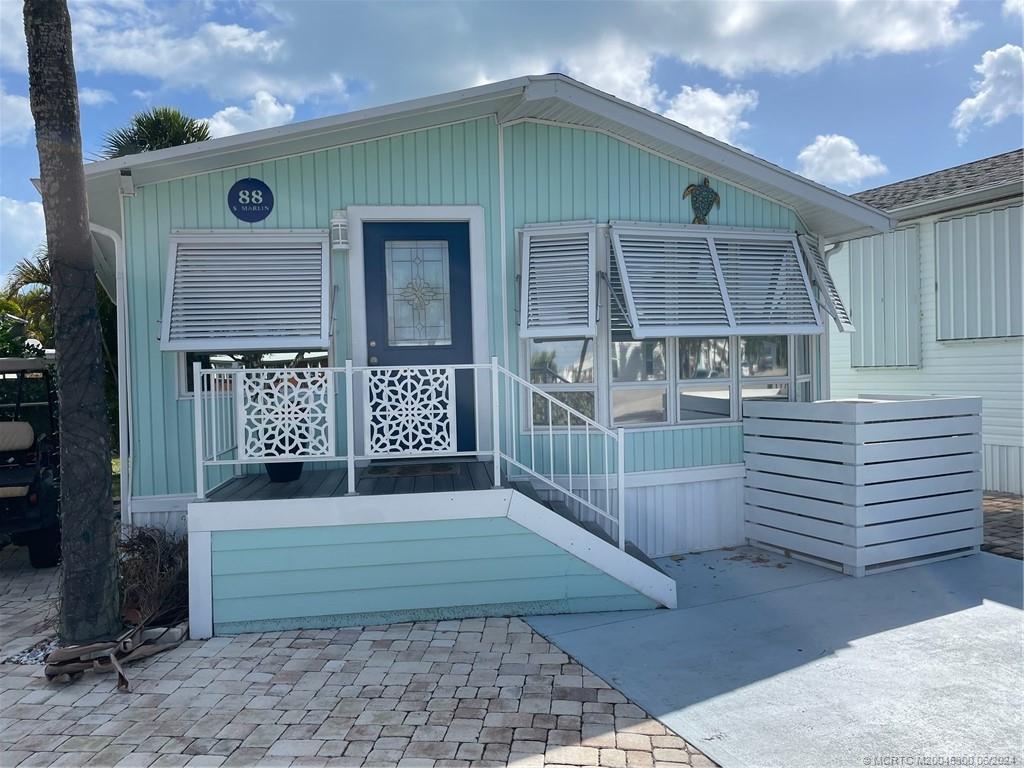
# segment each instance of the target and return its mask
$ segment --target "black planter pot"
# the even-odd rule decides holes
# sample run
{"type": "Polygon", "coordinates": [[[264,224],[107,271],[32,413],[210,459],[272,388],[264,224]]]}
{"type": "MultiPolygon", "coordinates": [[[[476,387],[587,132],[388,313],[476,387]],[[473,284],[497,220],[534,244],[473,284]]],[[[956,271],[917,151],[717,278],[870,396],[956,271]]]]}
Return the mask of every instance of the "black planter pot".
{"type": "Polygon", "coordinates": [[[265,467],[269,478],[271,482],[278,483],[292,482],[298,480],[303,470],[304,462],[298,461],[296,462],[270,463],[265,463],[265,467]]]}

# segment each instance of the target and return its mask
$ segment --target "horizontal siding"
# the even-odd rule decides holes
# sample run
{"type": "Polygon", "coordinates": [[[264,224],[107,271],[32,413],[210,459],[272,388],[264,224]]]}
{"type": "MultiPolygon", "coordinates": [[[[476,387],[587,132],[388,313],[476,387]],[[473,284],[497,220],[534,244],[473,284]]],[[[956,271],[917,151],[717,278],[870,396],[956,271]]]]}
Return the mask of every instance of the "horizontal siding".
{"type": "MultiPolygon", "coordinates": [[[[855,368],[851,366],[850,343],[833,329],[829,344],[830,356],[831,397],[851,397],[860,394],[978,395],[983,398],[983,441],[986,446],[1003,446],[1019,449],[1024,445],[1024,339],[1015,338],[941,342],[937,338],[937,316],[935,281],[935,218],[926,218],[917,223],[920,240],[920,280],[921,360],[919,368],[855,368]]],[[[850,296],[848,249],[842,248],[830,261],[831,270],[843,295],[850,296]]],[[[1020,455],[1015,451],[1003,453],[986,449],[986,487],[1000,475],[1012,478],[1015,472],[988,468],[988,461],[998,456],[1020,455]]],[[[1014,301],[1020,305],[1020,288],[1017,288],[1014,301]]],[[[1018,253],[1018,264],[1023,257],[1018,253]]]]}
{"type": "Polygon", "coordinates": [[[849,335],[852,365],[856,367],[886,367],[917,366],[920,362],[921,327],[920,308],[920,259],[917,228],[908,228],[847,242],[844,247],[847,252],[849,283],[850,312],[856,331],[849,335]]]}
{"type": "Polygon", "coordinates": [[[1024,304],[1021,300],[1024,278],[1022,271],[1022,206],[1017,206],[974,213],[969,215],[939,220],[935,226],[937,312],[938,338],[946,340],[989,338],[1024,335],[1024,304]]]}
{"type": "MultiPolygon", "coordinates": [[[[232,229],[243,230],[327,228],[332,210],[354,205],[483,205],[489,270],[487,283],[492,351],[502,354],[501,286],[496,257],[499,251],[497,128],[493,119],[487,118],[136,188],[136,196],[125,199],[125,227],[133,410],[132,463],[133,495],[147,496],[195,492],[191,399],[177,399],[175,354],[160,351],[158,339],[162,310],[169,233],[175,229],[232,229]],[[276,202],[270,217],[253,225],[237,220],[226,208],[226,194],[235,180],[252,176],[263,180],[272,188],[276,202]]],[[[334,327],[335,363],[342,362],[349,355],[347,266],[345,256],[334,253],[332,266],[335,286],[334,327]]]]}
{"type": "Polygon", "coordinates": [[[538,605],[554,611],[653,607],[651,600],[506,518],[479,519],[221,532],[212,534],[213,612],[216,632],[242,631],[245,627],[285,628],[365,622],[368,615],[383,620],[429,615],[446,615],[445,610],[484,606],[483,612],[510,615],[537,611],[538,605]]]}

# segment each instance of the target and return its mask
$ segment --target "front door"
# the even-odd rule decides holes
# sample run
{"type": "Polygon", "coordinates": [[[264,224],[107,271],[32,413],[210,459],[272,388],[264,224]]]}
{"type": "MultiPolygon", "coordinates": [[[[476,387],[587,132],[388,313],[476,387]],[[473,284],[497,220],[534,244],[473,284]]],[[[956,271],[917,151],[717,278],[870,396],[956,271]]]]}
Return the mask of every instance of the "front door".
{"type": "MultiPolygon", "coordinates": [[[[367,346],[368,365],[423,367],[473,363],[473,352],[469,235],[467,223],[401,222],[363,224],[367,346]]],[[[385,454],[475,451],[474,378],[472,369],[454,373],[455,389],[454,403],[446,390],[447,372],[400,375],[371,373],[370,417],[371,447],[366,453],[385,454]],[[455,428],[448,421],[454,416],[455,428]]]]}

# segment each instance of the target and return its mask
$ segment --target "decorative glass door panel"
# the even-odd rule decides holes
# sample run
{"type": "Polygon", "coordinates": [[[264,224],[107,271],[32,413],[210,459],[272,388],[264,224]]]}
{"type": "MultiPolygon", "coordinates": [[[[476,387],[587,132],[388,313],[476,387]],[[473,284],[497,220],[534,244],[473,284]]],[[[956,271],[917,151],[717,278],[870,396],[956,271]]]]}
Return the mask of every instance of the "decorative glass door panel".
{"type": "Polygon", "coordinates": [[[364,261],[368,365],[392,368],[369,376],[365,394],[364,435],[367,453],[374,456],[455,453],[475,450],[474,383],[472,370],[451,371],[438,366],[472,363],[472,315],[468,224],[462,223],[402,222],[364,224],[364,261]]]}

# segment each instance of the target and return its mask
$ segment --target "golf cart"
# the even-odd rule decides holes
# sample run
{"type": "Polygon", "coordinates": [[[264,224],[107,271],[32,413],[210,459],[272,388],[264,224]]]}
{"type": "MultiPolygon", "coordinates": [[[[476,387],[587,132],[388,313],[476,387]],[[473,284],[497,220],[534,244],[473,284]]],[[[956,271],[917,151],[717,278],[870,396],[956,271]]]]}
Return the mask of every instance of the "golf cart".
{"type": "Polygon", "coordinates": [[[59,440],[56,399],[51,370],[52,361],[41,358],[0,358],[0,536],[8,536],[15,545],[28,545],[31,566],[40,568],[56,566],[60,557],[59,488],[59,440]]]}

